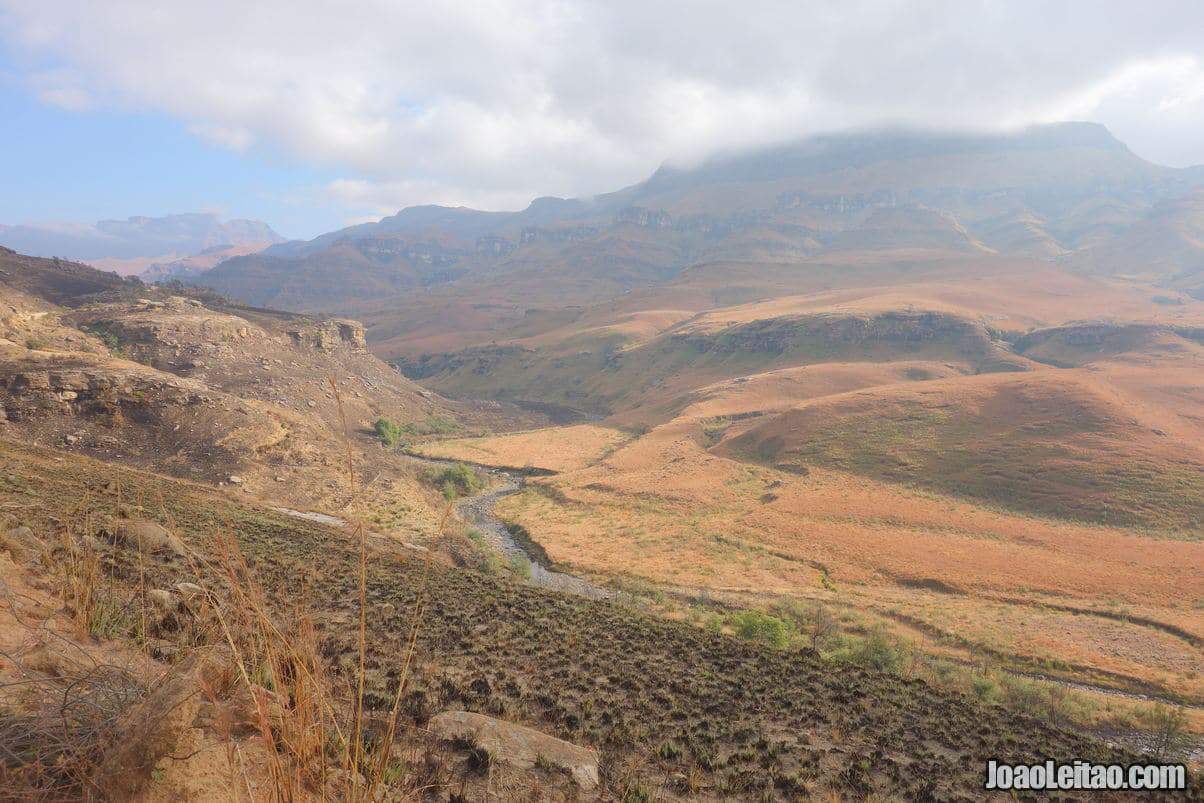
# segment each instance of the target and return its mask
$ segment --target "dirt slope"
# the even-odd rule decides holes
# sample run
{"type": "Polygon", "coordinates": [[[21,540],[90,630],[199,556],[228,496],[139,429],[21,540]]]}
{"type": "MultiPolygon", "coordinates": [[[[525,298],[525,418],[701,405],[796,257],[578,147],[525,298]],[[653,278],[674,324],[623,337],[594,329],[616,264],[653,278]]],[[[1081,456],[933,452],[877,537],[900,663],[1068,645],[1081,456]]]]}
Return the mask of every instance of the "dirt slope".
{"type": "Polygon", "coordinates": [[[337,512],[348,500],[332,477],[346,461],[348,449],[364,459],[365,480],[378,482],[380,507],[414,510],[413,524],[432,531],[438,519],[437,500],[417,482],[413,470],[382,449],[371,425],[380,417],[415,428],[473,431],[546,423],[546,418],[492,405],[454,404],[413,383],[366,351],[362,327],[355,321],[298,316],[172,295],[81,266],[9,256],[0,286],[0,424],[8,436],[212,483],[231,484],[289,507],[337,512]]]}
{"type": "MultiPolygon", "coordinates": [[[[838,672],[807,650],[776,651],[608,603],[592,603],[533,590],[505,580],[425,563],[419,556],[373,551],[369,562],[368,705],[375,713],[392,705],[401,635],[408,632],[417,600],[426,601],[417,633],[418,652],[403,709],[406,726],[419,728],[437,711],[455,707],[502,716],[602,750],[602,782],[609,795],[637,789],[659,798],[705,800],[755,796],[781,800],[820,794],[978,798],[985,758],[1030,762],[1050,756],[1130,762],[1130,755],[1038,721],[934,690],[923,683],[853,667],[838,672]]],[[[154,500],[146,514],[171,522],[189,546],[204,555],[214,527],[231,527],[274,604],[294,605],[320,599],[314,618],[324,653],[336,671],[353,649],[356,546],[339,531],[291,520],[201,488],[69,456],[62,458],[0,440],[3,459],[23,480],[0,485],[3,501],[48,500],[25,517],[31,528],[54,533],[68,509],[101,524],[114,515],[119,497],[154,500]]],[[[118,547],[105,550],[113,577],[165,587],[181,579],[206,582],[177,561],[155,558],[141,564],[136,556],[118,547]]]]}

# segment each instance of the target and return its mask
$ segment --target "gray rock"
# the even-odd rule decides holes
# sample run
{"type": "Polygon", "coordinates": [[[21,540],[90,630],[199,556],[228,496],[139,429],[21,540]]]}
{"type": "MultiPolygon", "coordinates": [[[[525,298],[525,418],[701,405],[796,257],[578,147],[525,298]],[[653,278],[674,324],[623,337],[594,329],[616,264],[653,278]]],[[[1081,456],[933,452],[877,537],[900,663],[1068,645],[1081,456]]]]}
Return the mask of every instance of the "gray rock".
{"type": "Polygon", "coordinates": [[[34,559],[44,550],[44,544],[28,526],[18,526],[0,536],[0,548],[9,552],[15,562],[24,563],[34,559]]]}
{"type": "Polygon", "coordinates": [[[186,551],[184,544],[179,538],[157,523],[145,520],[127,520],[119,524],[116,534],[118,540],[130,546],[147,551],[165,550],[180,556],[185,555],[186,551]]]}
{"type": "Polygon", "coordinates": [[[568,771],[579,786],[585,790],[594,790],[599,784],[598,755],[595,750],[582,747],[527,727],[476,713],[461,711],[450,711],[437,714],[427,725],[429,733],[446,740],[464,739],[488,753],[492,760],[523,770],[531,770],[539,761],[568,771]]]}
{"type": "Polygon", "coordinates": [[[175,613],[179,609],[180,603],[179,597],[171,592],[164,589],[151,589],[147,594],[147,599],[161,615],[167,615],[175,613]]]}

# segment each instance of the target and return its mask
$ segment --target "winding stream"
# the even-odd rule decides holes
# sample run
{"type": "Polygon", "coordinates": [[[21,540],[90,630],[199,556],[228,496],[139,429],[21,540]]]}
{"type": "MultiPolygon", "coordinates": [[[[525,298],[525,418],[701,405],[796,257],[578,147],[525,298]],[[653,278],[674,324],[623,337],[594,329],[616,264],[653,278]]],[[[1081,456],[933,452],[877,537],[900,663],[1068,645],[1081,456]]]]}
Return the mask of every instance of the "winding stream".
{"type": "MultiPolygon", "coordinates": [[[[524,480],[502,470],[478,465],[479,472],[502,481],[472,496],[462,498],[455,503],[455,512],[463,521],[479,531],[489,545],[508,559],[520,557],[526,559],[531,567],[530,582],[534,585],[556,591],[598,600],[615,598],[616,592],[574,575],[550,570],[543,565],[518,542],[495,511],[496,502],[503,497],[518,492],[524,480]]],[[[1136,701],[1175,703],[1156,697],[1092,684],[1028,673],[1017,670],[1004,669],[1008,674],[1046,682],[1076,690],[1136,701]]],[[[1149,750],[1150,735],[1137,730],[1111,731],[1096,729],[1097,738],[1144,752],[1149,750]]],[[[277,507],[276,511],[299,518],[345,527],[346,521],[332,516],[277,507]]],[[[456,461],[422,457],[410,454],[407,459],[420,464],[445,467],[455,465],[456,461]]],[[[1204,742],[1194,739],[1186,751],[1190,761],[1204,760],[1204,742]]]]}
{"type": "MultiPolygon", "coordinates": [[[[504,496],[517,492],[522,487],[522,480],[507,472],[497,469],[479,468],[480,472],[502,480],[501,484],[492,486],[474,495],[456,501],[455,510],[461,519],[481,533],[489,545],[508,559],[520,557],[529,562],[531,567],[530,582],[534,585],[561,592],[574,594],[592,599],[611,599],[616,592],[571,574],[554,571],[545,567],[529,554],[510,532],[494,510],[497,501],[504,496]]],[[[457,462],[407,455],[410,460],[427,465],[452,466],[457,462]]]]}

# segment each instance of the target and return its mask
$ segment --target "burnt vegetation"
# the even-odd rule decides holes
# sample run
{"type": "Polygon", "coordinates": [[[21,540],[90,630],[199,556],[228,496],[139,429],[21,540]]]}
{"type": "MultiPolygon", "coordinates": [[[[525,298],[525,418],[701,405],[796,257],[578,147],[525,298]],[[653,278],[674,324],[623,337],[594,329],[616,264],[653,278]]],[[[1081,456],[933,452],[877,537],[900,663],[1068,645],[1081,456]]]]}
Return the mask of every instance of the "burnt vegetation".
{"type": "MultiPolygon", "coordinates": [[[[509,578],[449,567],[385,547],[368,556],[365,576],[364,739],[378,738],[399,693],[404,740],[440,711],[459,708],[528,724],[574,742],[600,749],[603,787],[616,799],[703,798],[794,799],[833,792],[859,797],[878,793],[910,799],[972,799],[978,797],[984,760],[1032,763],[1050,756],[1128,762],[1135,756],[1036,720],[857,664],[835,665],[806,647],[778,648],[769,617],[744,623],[756,639],[746,640],[651,616],[626,607],[543,592],[509,578]],[[417,633],[411,664],[401,665],[411,633],[417,633]]],[[[67,517],[101,523],[130,504],[170,525],[201,555],[228,533],[235,535],[247,569],[266,592],[266,606],[283,611],[307,604],[312,611],[315,649],[336,680],[351,686],[359,675],[358,631],[360,583],[358,546],[340,532],[234,503],[200,488],[77,459],[55,464],[43,452],[4,444],[4,463],[23,481],[0,486],[6,497],[49,500],[31,524],[46,531],[61,529],[67,517]]],[[[187,561],[159,552],[147,557],[102,540],[99,565],[112,582],[158,586],[197,579],[187,561]]],[[[156,636],[172,639],[170,626],[156,636]]]]}

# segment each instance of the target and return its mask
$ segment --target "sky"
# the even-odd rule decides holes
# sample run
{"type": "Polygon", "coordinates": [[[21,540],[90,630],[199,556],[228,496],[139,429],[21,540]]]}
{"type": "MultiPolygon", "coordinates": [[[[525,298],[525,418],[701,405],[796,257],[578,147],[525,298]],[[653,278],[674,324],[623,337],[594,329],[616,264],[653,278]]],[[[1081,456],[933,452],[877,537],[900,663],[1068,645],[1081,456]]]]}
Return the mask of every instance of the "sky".
{"type": "Polygon", "coordinates": [[[0,223],[42,223],[201,211],[265,220],[287,237],[308,237],[423,202],[518,210],[540,195],[585,196],[636,183],[665,161],[686,165],[718,150],[752,147],[845,128],[893,125],[996,131],[1068,119],[1100,121],[1144,159],[1173,166],[1204,163],[1204,2],[847,0],[843,2],[666,0],[205,0],[0,0],[0,223]]]}

